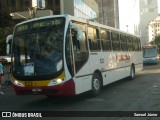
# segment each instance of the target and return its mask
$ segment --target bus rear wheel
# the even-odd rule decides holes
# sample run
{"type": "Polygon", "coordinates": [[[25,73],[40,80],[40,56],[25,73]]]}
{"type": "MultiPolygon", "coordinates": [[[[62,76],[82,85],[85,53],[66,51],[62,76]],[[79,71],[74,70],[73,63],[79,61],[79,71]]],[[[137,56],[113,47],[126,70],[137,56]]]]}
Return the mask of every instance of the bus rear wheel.
{"type": "Polygon", "coordinates": [[[99,74],[98,73],[94,73],[92,79],[92,89],[91,93],[92,91],[92,96],[96,96],[101,92],[102,88],[102,80],[99,74]]]}

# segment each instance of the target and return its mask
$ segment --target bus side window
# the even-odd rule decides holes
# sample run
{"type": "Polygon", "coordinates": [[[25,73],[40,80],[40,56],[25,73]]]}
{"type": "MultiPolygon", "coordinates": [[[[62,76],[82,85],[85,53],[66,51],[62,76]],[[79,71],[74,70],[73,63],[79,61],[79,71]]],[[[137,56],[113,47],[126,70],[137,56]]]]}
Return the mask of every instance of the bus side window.
{"type": "Polygon", "coordinates": [[[140,39],[138,38],[139,50],[140,51],[142,51],[142,48],[140,39]]]}
{"type": "Polygon", "coordinates": [[[96,30],[96,38],[95,39],[97,40],[97,44],[98,50],[101,50],[101,46],[100,42],[101,44],[100,39],[100,35],[98,27],[96,30]]]}
{"type": "Polygon", "coordinates": [[[86,36],[86,32],[83,32],[82,36],[82,40],[80,42],[79,40],[80,50],[81,52],[88,51],[87,40],[86,36]]]}
{"type": "Polygon", "coordinates": [[[122,51],[127,51],[128,50],[127,47],[127,42],[126,35],[124,34],[120,34],[120,38],[121,48],[122,51]]]}
{"type": "Polygon", "coordinates": [[[89,55],[88,51],[87,40],[86,33],[84,32],[83,31],[82,38],[79,42],[80,49],[79,52],[74,52],[75,62],[75,69],[77,73],[80,69],[81,69],[88,59],[89,55]]]}
{"type": "Polygon", "coordinates": [[[128,49],[130,51],[134,51],[133,40],[131,36],[127,36],[128,49]]]}
{"type": "Polygon", "coordinates": [[[103,51],[110,51],[111,50],[111,46],[110,33],[108,30],[102,29],[101,28],[100,33],[101,43],[103,51]]]}
{"type": "Polygon", "coordinates": [[[89,55],[87,40],[87,38],[86,29],[84,24],[77,23],[73,23],[75,28],[73,29],[71,29],[72,35],[72,40],[74,51],[73,50],[74,54],[74,58],[75,72],[77,73],[84,65],[88,59],[89,55]],[[76,45],[76,50],[75,48],[76,45]]]}
{"type": "Polygon", "coordinates": [[[112,34],[112,43],[113,51],[119,51],[120,50],[120,46],[119,35],[117,32],[112,31],[111,36],[112,34]]]}
{"type": "Polygon", "coordinates": [[[71,31],[72,35],[73,45],[74,50],[75,50],[79,51],[80,49],[80,45],[78,40],[77,39],[77,31],[73,29],[71,31]]]}
{"type": "Polygon", "coordinates": [[[88,37],[90,49],[92,51],[100,51],[100,41],[99,34],[99,30],[93,27],[88,27],[88,37]]]}
{"type": "Polygon", "coordinates": [[[134,44],[135,51],[139,51],[138,39],[136,37],[133,42],[134,44]]]}

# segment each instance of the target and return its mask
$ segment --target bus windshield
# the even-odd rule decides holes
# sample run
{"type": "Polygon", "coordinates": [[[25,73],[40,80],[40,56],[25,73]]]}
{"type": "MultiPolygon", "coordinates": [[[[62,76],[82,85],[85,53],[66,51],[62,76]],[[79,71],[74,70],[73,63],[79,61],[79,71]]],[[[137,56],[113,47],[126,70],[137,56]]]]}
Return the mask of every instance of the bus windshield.
{"type": "Polygon", "coordinates": [[[63,18],[49,18],[51,19],[39,20],[22,24],[16,27],[15,30],[13,41],[13,57],[14,61],[13,68],[13,72],[14,76],[24,76],[28,77],[41,76],[51,76],[55,75],[62,70],[63,62],[62,55],[64,33],[65,19],[63,18]]]}
{"type": "Polygon", "coordinates": [[[143,57],[145,58],[156,57],[157,55],[157,51],[156,47],[151,47],[153,48],[144,48],[143,51],[143,57]]]}

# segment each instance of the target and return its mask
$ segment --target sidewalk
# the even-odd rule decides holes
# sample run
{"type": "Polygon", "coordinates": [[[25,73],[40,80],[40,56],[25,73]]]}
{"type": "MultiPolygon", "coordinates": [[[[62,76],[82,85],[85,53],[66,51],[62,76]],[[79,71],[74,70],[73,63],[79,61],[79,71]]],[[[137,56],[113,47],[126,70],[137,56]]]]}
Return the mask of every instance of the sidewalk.
{"type": "Polygon", "coordinates": [[[1,81],[3,86],[6,85],[11,85],[11,74],[9,73],[5,73],[2,77],[2,81],[1,81]]]}

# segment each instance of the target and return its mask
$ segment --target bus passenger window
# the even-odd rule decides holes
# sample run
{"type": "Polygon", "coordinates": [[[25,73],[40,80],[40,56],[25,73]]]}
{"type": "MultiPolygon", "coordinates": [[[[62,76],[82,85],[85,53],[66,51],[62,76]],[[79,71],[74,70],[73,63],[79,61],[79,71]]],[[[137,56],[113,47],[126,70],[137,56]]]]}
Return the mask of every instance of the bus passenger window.
{"type": "Polygon", "coordinates": [[[71,30],[72,34],[72,37],[74,50],[79,51],[80,49],[79,41],[77,39],[77,31],[73,29],[71,30]]]}
{"type": "Polygon", "coordinates": [[[120,43],[119,38],[119,34],[115,32],[112,32],[112,46],[114,51],[119,51],[120,49],[120,43]]]}
{"type": "Polygon", "coordinates": [[[130,51],[134,51],[134,49],[133,40],[131,36],[129,36],[127,37],[128,49],[130,51]]]}
{"type": "Polygon", "coordinates": [[[127,51],[128,50],[127,45],[127,39],[125,34],[120,34],[120,38],[121,48],[122,51],[127,51]]]}
{"type": "Polygon", "coordinates": [[[105,52],[107,49],[107,51],[111,50],[111,45],[110,36],[110,32],[102,29],[100,31],[101,44],[102,42],[101,46],[102,44],[102,48],[105,52]]]}
{"type": "Polygon", "coordinates": [[[93,27],[88,27],[88,37],[90,49],[92,51],[100,51],[100,42],[99,33],[98,29],[96,29],[93,27]]]}

